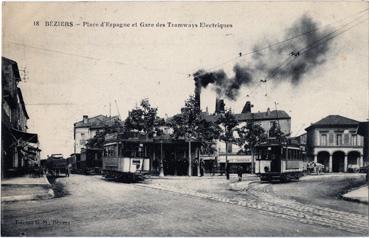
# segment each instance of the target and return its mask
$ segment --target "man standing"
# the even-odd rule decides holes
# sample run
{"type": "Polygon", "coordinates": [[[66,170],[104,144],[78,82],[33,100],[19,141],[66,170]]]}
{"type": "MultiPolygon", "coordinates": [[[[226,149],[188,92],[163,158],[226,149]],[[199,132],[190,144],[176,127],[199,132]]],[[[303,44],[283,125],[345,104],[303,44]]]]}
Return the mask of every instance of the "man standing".
{"type": "Polygon", "coordinates": [[[243,170],[242,166],[239,165],[237,168],[238,180],[238,181],[242,181],[242,174],[243,170]]]}

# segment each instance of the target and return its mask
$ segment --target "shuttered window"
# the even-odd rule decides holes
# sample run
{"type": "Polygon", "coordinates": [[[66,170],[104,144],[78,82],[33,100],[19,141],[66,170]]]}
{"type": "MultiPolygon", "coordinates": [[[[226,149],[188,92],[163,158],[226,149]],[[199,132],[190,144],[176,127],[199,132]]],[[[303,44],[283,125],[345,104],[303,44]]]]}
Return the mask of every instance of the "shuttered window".
{"type": "Polygon", "coordinates": [[[349,144],[349,134],[344,134],[344,144],[347,145],[349,144]]]}

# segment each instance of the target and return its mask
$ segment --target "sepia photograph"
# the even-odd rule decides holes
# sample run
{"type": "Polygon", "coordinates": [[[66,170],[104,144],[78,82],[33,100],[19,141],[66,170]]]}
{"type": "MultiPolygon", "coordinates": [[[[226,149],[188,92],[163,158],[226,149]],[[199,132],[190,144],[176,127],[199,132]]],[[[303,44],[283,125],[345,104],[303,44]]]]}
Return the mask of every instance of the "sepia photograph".
{"type": "Polygon", "coordinates": [[[1,192],[1,236],[62,237],[74,236],[87,237],[325,237],[369,237],[368,205],[369,57],[369,4],[365,1],[307,1],[140,1],[2,2],[2,33],[1,192]]]}

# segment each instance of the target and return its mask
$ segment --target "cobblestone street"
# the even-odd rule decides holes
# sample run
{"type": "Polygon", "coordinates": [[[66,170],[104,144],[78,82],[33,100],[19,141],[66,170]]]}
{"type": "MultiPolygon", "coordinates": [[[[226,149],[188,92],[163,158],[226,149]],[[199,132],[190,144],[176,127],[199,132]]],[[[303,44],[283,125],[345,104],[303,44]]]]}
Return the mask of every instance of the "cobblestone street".
{"type": "MultiPolygon", "coordinates": [[[[319,236],[355,236],[368,234],[366,230],[368,218],[365,214],[341,211],[312,204],[306,204],[290,199],[281,199],[280,195],[273,191],[278,184],[259,184],[256,177],[245,177],[245,182],[237,183],[235,177],[231,177],[230,182],[219,176],[211,177],[175,177],[153,178],[139,184],[128,184],[106,181],[100,176],[89,176],[73,175],[68,178],[59,178],[54,186],[58,190],[54,199],[35,201],[23,201],[8,203],[3,203],[2,210],[2,235],[7,236],[25,235],[30,236],[51,236],[55,235],[72,236],[188,236],[319,236]],[[245,184],[249,185],[246,190],[245,184]]],[[[292,187],[300,183],[290,183],[286,186],[292,187]]],[[[353,206],[358,204],[346,201],[342,201],[353,206]]],[[[358,181],[362,178],[357,177],[358,181]]]]}
{"type": "Polygon", "coordinates": [[[221,179],[209,179],[194,183],[181,183],[170,181],[153,182],[149,187],[208,199],[255,209],[267,214],[308,224],[313,224],[326,226],[341,230],[362,234],[368,234],[368,206],[364,204],[357,204],[339,200],[334,196],[325,200],[326,203],[341,203],[343,209],[334,209],[324,206],[316,204],[313,191],[317,189],[316,184],[310,180],[325,181],[324,187],[330,186],[330,192],[341,189],[346,184],[341,181],[347,180],[351,181],[364,181],[364,177],[360,175],[341,174],[333,177],[329,175],[325,177],[311,178],[304,179],[309,183],[299,182],[301,183],[277,184],[261,183],[251,176],[245,179],[250,181],[241,182],[239,186],[234,180],[229,189],[238,190],[237,193],[227,191],[226,182],[221,179]],[[306,194],[312,195],[304,197],[304,201],[312,201],[303,203],[291,198],[298,196],[290,189],[289,193],[281,193],[281,187],[297,187],[298,185],[301,189],[305,189],[306,194]],[[341,182],[339,186],[335,188],[329,185],[336,184],[338,180],[341,182]],[[217,184],[217,190],[213,185],[217,184]],[[222,185],[224,189],[219,189],[222,185]],[[205,187],[208,189],[200,189],[205,187]],[[349,212],[344,210],[352,210],[349,212]]]}

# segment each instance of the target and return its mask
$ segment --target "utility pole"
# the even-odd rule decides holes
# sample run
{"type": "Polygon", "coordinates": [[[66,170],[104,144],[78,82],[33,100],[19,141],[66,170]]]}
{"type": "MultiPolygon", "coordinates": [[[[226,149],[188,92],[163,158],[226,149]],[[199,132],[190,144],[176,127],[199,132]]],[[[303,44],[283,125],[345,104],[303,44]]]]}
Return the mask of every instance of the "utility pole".
{"type": "Polygon", "coordinates": [[[160,172],[159,176],[162,177],[164,177],[163,162],[163,142],[164,141],[160,140],[160,144],[161,148],[160,146],[161,151],[160,160],[160,172]]]}
{"type": "Polygon", "coordinates": [[[191,140],[189,136],[188,140],[189,138],[188,144],[189,142],[189,149],[188,153],[189,153],[188,159],[189,161],[188,160],[189,165],[188,170],[188,175],[191,176],[192,176],[192,165],[191,150],[191,140]]]}
{"type": "Polygon", "coordinates": [[[200,158],[199,154],[200,156],[199,149],[200,148],[196,147],[196,155],[198,159],[197,172],[197,176],[200,177],[201,175],[201,167],[200,158]]]}
{"type": "Polygon", "coordinates": [[[230,177],[229,175],[228,160],[228,143],[227,141],[225,142],[226,148],[226,152],[225,157],[226,155],[225,162],[225,168],[226,178],[228,181],[230,177]]]}
{"type": "MultiPolygon", "coordinates": [[[[254,166],[255,168],[254,163],[255,163],[254,158],[254,146],[253,144],[250,146],[252,159],[251,168],[251,174],[254,174],[254,166]]],[[[254,132],[254,116],[252,112],[251,114],[251,128],[253,134],[254,132]]]]}
{"type": "Polygon", "coordinates": [[[277,122],[279,129],[280,127],[278,115],[277,104],[278,104],[275,100],[275,105],[277,120],[277,122]]]}
{"type": "Polygon", "coordinates": [[[117,102],[117,100],[115,100],[115,103],[118,115],[118,118],[121,119],[121,117],[119,109],[117,102]]]}

